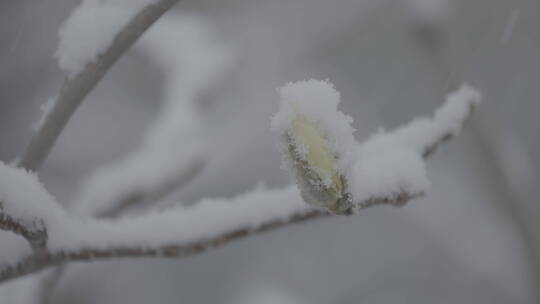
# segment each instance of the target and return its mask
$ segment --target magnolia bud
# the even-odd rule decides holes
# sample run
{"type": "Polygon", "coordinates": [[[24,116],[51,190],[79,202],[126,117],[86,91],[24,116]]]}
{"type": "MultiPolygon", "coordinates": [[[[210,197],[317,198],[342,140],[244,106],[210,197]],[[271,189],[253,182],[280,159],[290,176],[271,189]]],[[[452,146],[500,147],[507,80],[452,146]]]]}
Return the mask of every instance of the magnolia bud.
{"type": "Polygon", "coordinates": [[[312,80],[289,83],[279,89],[280,97],[280,106],[278,111],[272,119],[271,129],[281,135],[283,143],[281,149],[285,160],[298,185],[301,194],[305,202],[311,205],[324,208],[336,214],[349,214],[353,208],[352,199],[348,190],[347,173],[354,158],[353,152],[357,145],[353,135],[352,118],[339,111],[340,95],[331,83],[325,80],[312,80]]]}
{"type": "Polygon", "coordinates": [[[350,196],[345,192],[346,182],[344,176],[339,173],[337,169],[337,157],[331,150],[326,139],[316,125],[309,121],[305,116],[297,113],[292,122],[291,127],[285,135],[287,144],[287,148],[292,166],[303,198],[306,202],[314,206],[326,208],[332,212],[338,214],[346,214],[350,212],[352,206],[350,196]]]}

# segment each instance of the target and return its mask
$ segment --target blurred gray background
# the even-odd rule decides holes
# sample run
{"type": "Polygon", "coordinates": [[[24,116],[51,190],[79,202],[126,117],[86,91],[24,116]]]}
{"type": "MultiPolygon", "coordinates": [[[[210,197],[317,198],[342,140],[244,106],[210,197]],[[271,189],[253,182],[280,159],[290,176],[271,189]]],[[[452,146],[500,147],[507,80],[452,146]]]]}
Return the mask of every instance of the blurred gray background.
{"type": "MultiPolygon", "coordinates": [[[[356,136],[360,141],[381,126],[392,128],[416,116],[431,113],[443,100],[445,94],[463,80],[481,89],[485,101],[463,133],[428,161],[428,174],[434,186],[427,196],[399,209],[384,207],[365,210],[358,216],[314,221],[245,240],[198,256],[177,260],[141,259],[78,264],[70,268],[53,295],[54,303],[397,303],[534,303],[534,290],[538,290],[539,207],[535,176],[540,166],[540,146],[538,122],[540,90],[540,0],[450,0],[448,11],[440,20],[419,19],[410,1],[370,0],[183,0],[175,9],[201,15],[218,34],[219,40],[237,50],[235,65],[202,97],[201,104],[211,129],[211,162],[190,185],[171,194],[163,204],[174,202],[192,203],[203,197],[229,196],[251,189],[259,180],[272,187],[290,183],[288,173],[279,169],[280,159],[274,136],[269,130],[269,119],[276,109],[276,88],[287,82],[312,78],[329,78],[342,94],[342,109],[355,118],[356,136]]],[[[114,160],[132,149],[160,107],[162,74],[135,47],[115,65],[73,117],[40,172],[41,180],[60,201],[68,204],[78,184],[95,167],[114,160]]],[[[79,0],[5,0],[0,2],[0,160],[8,162],[15,158],[32,134],[31,124],[39,118],[39,106],[56,93],[64,80],[53,56],[57,43],[57,30],[79,0]]]]}

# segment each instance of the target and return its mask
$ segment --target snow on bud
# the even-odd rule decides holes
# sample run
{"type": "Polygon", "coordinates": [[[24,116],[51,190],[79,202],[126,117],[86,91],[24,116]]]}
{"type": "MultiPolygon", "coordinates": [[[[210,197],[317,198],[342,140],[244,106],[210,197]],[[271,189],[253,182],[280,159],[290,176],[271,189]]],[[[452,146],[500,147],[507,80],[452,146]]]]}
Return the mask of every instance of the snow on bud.
{"type": "Polygon", "coordinates": [[[311,205],[326,208],[335,214],[345,214],[351,212],[352,202],[347,191],[347,181],[344,174],[349,159],[348,148],[355,143],[352,133],[354,129],[350,126],[351,118],[336,110],[339,103],[339,93],[327,81],[310,80],[294,83],[290,83],[280,89],[281,101],[279,112],[275,115],[272,121],[272,129],[282,136],[283,144],[282,151],[286,162],[294,175],[304,200],[311,205]]]}

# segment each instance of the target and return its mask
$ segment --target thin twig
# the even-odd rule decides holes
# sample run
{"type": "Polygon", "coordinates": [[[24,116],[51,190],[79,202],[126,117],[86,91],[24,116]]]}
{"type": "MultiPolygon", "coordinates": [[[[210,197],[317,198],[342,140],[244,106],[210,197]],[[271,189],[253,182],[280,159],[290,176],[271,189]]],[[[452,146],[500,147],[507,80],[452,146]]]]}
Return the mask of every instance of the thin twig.
{"type": "Polygon", "coordinates": [[[33,225],[33,227],[27,227],[3,212],[0,203],[0,230],[9,231],[21,236],[26,239],[31,246],[33,250],[36,254],[41,252],[42,254],[45,250],[45,246],[47,238],[47,233],[46,228],[42,225],[33,225]]]}
{"type": "Polygon", "coordinates": [[[197,176],[202,171],[206,164],[206,159],[196,159],[182,170],[168,180],[157,186],[151,189],[143,191],[127,193],[123,196],[125,197],[119,201],[109,205],[106,209],[99,211],[96,216],[98,218],[113,218],[118,216],[133,207],[147,201],[156,201],[172,192],[173,191],[183,187],[197,176]]]}
{"type": "Polygon", "coordinates": [[[175,258],[187,257],[201,253],[209,249],[215,249],[234,241],[245,238],[249,236],[266,232],[279,228],[313,219],[327,217],[331,215],[329,212],[320,210],[312,210],[307,212],[294,214],[288,220],[274,220],[263,224],[255,228],[248,227],[225,233],[210,239],[183,244],[173,244],[167,245],[157,248],[146,248],[120,247],[105,249],[99,249],[89,248],[76,251],[53,253],[49,253],[43,256],[31,256],[26,258],[17,265],[3,269],[0,273],[0,282],[2,282],[36,272],[51,266],[65,262],[84,261],[90,262],[91,261],[128,257],[132,258],[139,257],[152,257],[175,258]]]}

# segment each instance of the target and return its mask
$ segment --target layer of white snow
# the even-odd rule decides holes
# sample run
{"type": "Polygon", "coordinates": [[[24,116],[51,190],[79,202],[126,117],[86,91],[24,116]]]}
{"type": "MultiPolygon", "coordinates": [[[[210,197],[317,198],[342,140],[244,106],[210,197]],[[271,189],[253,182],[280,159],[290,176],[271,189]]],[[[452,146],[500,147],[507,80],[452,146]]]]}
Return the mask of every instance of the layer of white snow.
{"type": "Polygon", "coordinates": [[[351,192],[355,202],[362,202],[370,198],[393,197],[403,192],[414,194],[420,194],[429,189],[430,185],[426,175],[425,163],[422,156],[433,144],[438,142],[447,135],[455,136],[461,131],[464,121],[471,109],[481,101],[481,95],[478,91],[467,85],[463,85],[459,90],[448,95],[444,104],[437,110],[432,118],[418,118],[407,124],[388,133],[381,130],[366,141],[359,148],[356,161],[347,174],[351,192]]]}
{"type": "Polygon", "coordinates": [[[325,80],[319,80],[311,79],[311,80],[288,83],[283,87],[279,89],[280,97],[279,112],[272,118],[271,125],[272,130],[279,134],[283,134],[292,128],[293,120],[300,114],[319,128],[323,135],[327,140],[330,148],[337,158],[337,170],[341,171],[345,171],[354,157],[354,153],[357,144],[353,136],[354,128],[351,126],[352,118],[338,110],[338,106],[340,102],[340,95],[331,83],[325,80]]]}
{"type": "Polygon", "coordinates": [[[85,248],[105,249],[122,247],[148,249],[173,244],[182,244],[214,237],[237,229],[249,227],[256,228],[269,221],[288,218],[295,213],[311,210],[302,200],[296,188],[291,186],[281,189],[271,190],[259,187],[247,193],[228,199],[204,199],[193,207],[185,207],[181,206],[166,210],[158,211],[140,217],[126,217],[115,220],[102,220],[68,214],[43,187],[38,180],[35,174],[0,163],[0,197],[4,212],[24,223],[33,223],[40,219],[48,229],[48,249],[52,252],[81,250],[85,248]]]}
{"type": "Polygon", "coordinates": [[[443,105],[435,111],[433,118],[424,117],[415,119],[411,122],[394,130],[389,133],[380,132],[371,138],[364,145],[364,150],[371,146],[375,149],[389,148],[397,144],[412,149],[418,154],[422,154],[434,143],[438,142],[441,138],[447,134],[454,136],[458,135],[463,126],[463,123],[471,109],[481,102],[482,97],[479,91],[465,84],[461,86],[458,90],[447,95],[446,99],[443,105]]]}
{"type": "Polygon", "coordinates": [[[112,43],[117,33],[135,16],[144,8],[149,5],[157,2],[157,0],[82,0],[79,6],[75,8],[69,17],[60,28],[59,33],[59,44],[56,53],[59,66],[69,77],[73,77],[83,69],[87,64],[95,61],[98,55],[102,54],[112,43]]]}
{"type": "Polygon", "coordinates": [[[29,230],[37,230],[41,229],[43,225],[48,226],[48,222],[43,217],[50,218],[63,216],[63,212],[56,203],[54,197],[48,193],[40,183],[35,173],[4,164],[0,161],[0,192],[1,212],[8,215],[29,230]]]}

